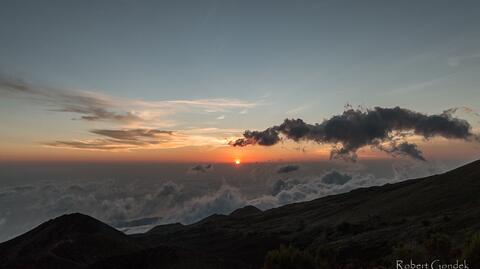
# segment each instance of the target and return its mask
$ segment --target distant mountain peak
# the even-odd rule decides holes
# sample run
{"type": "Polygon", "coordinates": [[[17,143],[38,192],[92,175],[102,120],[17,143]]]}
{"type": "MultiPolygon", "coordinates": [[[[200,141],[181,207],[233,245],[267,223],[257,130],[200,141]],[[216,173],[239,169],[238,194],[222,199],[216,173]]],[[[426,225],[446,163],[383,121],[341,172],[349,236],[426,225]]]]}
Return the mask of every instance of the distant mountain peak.
{"type": "MultiPolygon", "coordinates": [[[[7,257],[0,261],[0,268],[34,268],[29,265],[36,264],[38,260],[47,261],[52,264],[60,264],[56,268],[73,268],[71,264],[87,264],[96,260],[102,257],[107,257],[141,250],[142,247],[129,239],[127,235],[92,217],[78,213],[66,214],[48,221],[42,224],[28,232],[4,243],[0,244],[0,257],[7,257]]],[[[39,264],[37,268],[49,268],[49,266],[43,267],[39,264]]]]}
{"type": "Polygon", "coordinates": [[[261,210],[256,207],[251,205],[250,205],[245,206],[245,207],[234,210],[229,216],[234,217],[243,217],[255,214],[262,213],[262,210],[261,210]]]}
{"type": "Polygon", "coordinates": [[[72,213],[70,214],[66,214],[53,219],[52,219],[36,228],[44,228],[51,229],[55,230],[55,234],[59,235],[64,234],[85,234],[108,233],[112,233],[120,235],[124,234],[106,224],[94,218],[84,214],[78,213],[72,213]]]}

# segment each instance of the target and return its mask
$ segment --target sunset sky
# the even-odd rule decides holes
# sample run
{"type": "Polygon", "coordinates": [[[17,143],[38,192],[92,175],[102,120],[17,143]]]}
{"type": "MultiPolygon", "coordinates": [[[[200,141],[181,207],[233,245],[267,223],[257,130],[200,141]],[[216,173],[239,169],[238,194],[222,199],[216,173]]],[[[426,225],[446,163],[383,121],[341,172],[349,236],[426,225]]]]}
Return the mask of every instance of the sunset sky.
{"type": "MultiPolygon", "coordinates": [[[[467,120],[473,134],[479,134],[480,86],[480,3],[476,1],[373,1],[368,5],[361,1],[302,1],[301,6],[288,1],[136,1],[3,1],[0,10],[0,124],[0,162],[225,162],[306,161],[329,159],[332,144],[286,140],[273,146],[232,147],[229,142],[242,137],[244,130],[262,130],[282,123],[285,118],[300,118],[311,124],[319,123],[343,112],[347,105],[366,111],[377,106],[388,108],[397,106],[427,115],[440,114],[447,109],[458,108],[452,116],[467,120]]],[[[480,158],[480,144],[473,139],[411,136],[408,141],[416,143],[427,159],[448,159],[469,160],[480,158]]],[[[388,154],[365,145],[357,151],[359,158],[371,159],[393,158],[388,154]]]]}
{"type": "Polygon", "coordinates": [[[480,158],[480,1],[342,1],[246,1],[52,0],[1,0],[0,12],[0,242],[13,238],[54,217],[75,212],[86,214],[128,233],[144,232],[156,225],[180,222],[188,225],[213,214],[229,214],[234,210],[250,204],[262,210],[347,192],[355,189],[394,183],[444,172],[480,158]],[[123,223],[145,223],[128,227],[123,223]]]}

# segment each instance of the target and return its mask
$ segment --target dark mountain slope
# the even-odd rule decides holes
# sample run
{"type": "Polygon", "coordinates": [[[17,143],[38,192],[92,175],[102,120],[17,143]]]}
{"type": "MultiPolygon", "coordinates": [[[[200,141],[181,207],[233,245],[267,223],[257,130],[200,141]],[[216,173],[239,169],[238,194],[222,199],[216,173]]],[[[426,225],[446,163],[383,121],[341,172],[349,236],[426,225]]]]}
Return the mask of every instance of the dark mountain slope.
{"type": "Polygon", "coordinates": [[[204,253],[200,251],[178,247],[166,246],[157,246],[159,247],[149,248],[142,251],[121,255],[113,256],[99,261],[89,266],[88,269],[135,269],[139,268],[146,269],[156,269],[160,268],[179,269],[191,268],[200,269],[219,269],[224,268],[235,269],[248,268],[247,264],[233,259],[231,260],[227,260],[204,253]]]}
{"type": "Polygon", "coordinates": [[[147,233],[127,236],[92,218],[79,214],[66,215],[45,223],[27,233],[0,245],[0,268],[206,268],[261,268],[266,253],[282,244],[290,244],[301,248],[322,246],[335,249],[341,261],[356,264],[354,268],[370,268],[369,264],[389,255],[393,247],[403,243],[424,241],[429,235],[440,232],[449,235],[455,247],[464,242],[465,237],[480,229],[480,160],[443,174],[377,187],[358,189],[344,194],[326,197],[307,202],[288,205],[263,212],[251,206],[237,210],[229,215],[213,215],[197,223],[190,225],[173,224],[157,226],[147,233]]]}

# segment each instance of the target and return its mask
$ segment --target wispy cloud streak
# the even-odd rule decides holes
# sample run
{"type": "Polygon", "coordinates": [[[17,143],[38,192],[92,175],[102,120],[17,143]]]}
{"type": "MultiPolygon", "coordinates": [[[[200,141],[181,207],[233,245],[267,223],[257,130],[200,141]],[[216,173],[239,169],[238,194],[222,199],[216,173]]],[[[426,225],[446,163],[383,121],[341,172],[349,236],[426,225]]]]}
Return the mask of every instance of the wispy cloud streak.
{"type": "Polygon", "coordinates": [[[149,101],[130,99],[123,99],[94,92],[86,91],[79,91],[59,89],[47,87],[42,87],[28,83],[22,80],[0,77],[0,94],[5,97],[26,99],[46,106],[53,111],[73,113],[80,116],[74,119],[89,121],[106,121],[127,124],[141,124],[141,123],[153,125],[168,126],[174,125],[172,120],[166,119],[166,116],[178,113],[191,113],[200,111],[212,113],[216,112],[241,111],[252,108],[259,105],[259,103],[233,99],[220,98],[208,99],[186,100],[171,100],[149,101]]]}
{"type": "Polygon", "coordinates": [[[135,129],[98,129],[90,130],[90,133],[100,136],[100,138],[83,140],[62,140],[45,143],[46,146],[62,148],[88,150],[111,151],[128,151],[138,149],[159,149],[178,148],[190,146],[210,146],[217,147],[226,145],[226,139],[219,138],[214,135],[204,134],[192,134],[187,132],[167,131],[155,129],[146,129],[139,128],[135,129]]]}
{"type": "Polygon", "coordinates": [[[92,92],[84,91],[70,91],[36,86],[25,82],[26,81],[4,78],[0,78],[0,93],[4,96],[26,99],[46,106],[51,110],[61,112],[68,112],[77,114],[80,116],[78,119],[90,121],[110,121],[122,123],[128,123],[142,121],[141,117],[130,111],[121,111],[115,104],[114,99],[108,96],[92,92]]]}

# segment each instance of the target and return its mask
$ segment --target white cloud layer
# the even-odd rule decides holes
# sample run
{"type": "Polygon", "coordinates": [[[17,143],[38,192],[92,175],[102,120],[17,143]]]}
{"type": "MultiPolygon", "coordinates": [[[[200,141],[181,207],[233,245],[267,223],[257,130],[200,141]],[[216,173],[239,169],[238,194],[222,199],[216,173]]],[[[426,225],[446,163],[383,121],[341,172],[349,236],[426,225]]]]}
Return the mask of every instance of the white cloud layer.
{"type": "Polygon", "coordinates": [[[190,173],[186,170],[184,176],[191,179],[183,181],[180,175],[176,181],[166,180],[145,182],[141,180],[120,181],[114,180],[78,181],[74,182],[58,181],[42,182],[26,185],[0,188],[0,242],[28,230],[42,222],[65,213],[78,212],[90,215],[128,232],[143,231],[157,224],[179,222],[187,224],[195,222],[212,214],[227,214],[238,208],[248,205],[253,205],[263,210],[296,202],[306,201],[329,195],[346,192],[356,188],[396,182],[408,178],[430,175],[446,169],[436,164],[404,161],[393,165],[393,177],[377,177],[367,173],[361,174],[356,166],[342,170],[326,170],[316,176],[297,173],[277,174],[277,166],[267,170],[263,167],[254,168],[236,180],[221,180],[224,176],[221,167],[214,170],[208,167],[209,173],[190,173]],[[134,223],[142,223],[141,227],[125,227],[127,222],[134,223]],[[214,178],[218,169],[220,176],[214,178]],[[325,175],[329,175],[329,181],[325,180],[325,175]]]}

